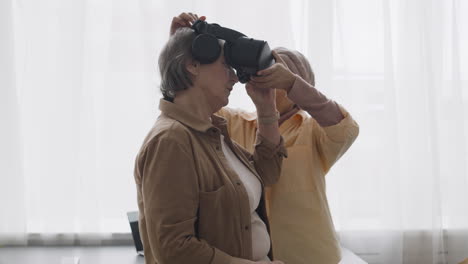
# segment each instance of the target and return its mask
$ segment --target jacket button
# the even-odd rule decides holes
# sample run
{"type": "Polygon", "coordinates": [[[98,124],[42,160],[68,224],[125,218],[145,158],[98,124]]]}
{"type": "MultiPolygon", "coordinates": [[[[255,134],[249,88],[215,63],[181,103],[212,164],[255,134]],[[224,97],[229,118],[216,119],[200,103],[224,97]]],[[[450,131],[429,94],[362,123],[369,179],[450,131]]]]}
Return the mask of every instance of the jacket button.
{"type": "Polygon", "coordinates": [[[216,150],[220,150],[220,147],[218,146],[216,146],[216,150]]]}
{"type": "Polygon", "coordinates": [[[239,182],[235,183],[240,186],[242,184],[239,182]]]}
{"type": "Polygon", "coordinates": [[[249,230],[249,226],[247,224],[245,227],[245,230],[249,230]]]}

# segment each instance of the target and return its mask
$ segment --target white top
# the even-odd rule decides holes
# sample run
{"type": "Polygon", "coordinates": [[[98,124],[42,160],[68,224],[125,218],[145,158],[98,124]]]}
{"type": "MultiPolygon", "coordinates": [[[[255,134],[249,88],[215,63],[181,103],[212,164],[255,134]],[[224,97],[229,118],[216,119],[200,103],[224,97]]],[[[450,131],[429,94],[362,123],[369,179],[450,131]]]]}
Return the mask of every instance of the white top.
{"type": "Polygon", "coordinates": [[[254,261],[269,260],[267,256],[270,248],[270,238],[265,224],[261,219],[255,210],[257,209],[261,198],[262,191],[262,187],[260,182],[254,174],[243,164],[226,144],[224,141],[224,136],[221,134],[221,143],[223,152],[231,168],[237,173],[245,188],[248,195],[250,207],[251,215],[252,248],[254,261]]]}

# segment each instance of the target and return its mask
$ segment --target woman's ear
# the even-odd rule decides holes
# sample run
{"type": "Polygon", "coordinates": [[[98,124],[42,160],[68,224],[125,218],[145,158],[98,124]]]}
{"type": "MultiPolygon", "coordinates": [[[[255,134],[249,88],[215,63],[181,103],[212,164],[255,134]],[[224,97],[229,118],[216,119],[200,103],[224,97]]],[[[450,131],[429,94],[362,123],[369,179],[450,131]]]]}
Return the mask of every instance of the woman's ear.
{"type": "Polygon", "coordinates": [[[197,76],[199,73],[200,67],[200,63],[197,61],[193,60],[186,63],[186,68],[192,75],[197,76]]]}

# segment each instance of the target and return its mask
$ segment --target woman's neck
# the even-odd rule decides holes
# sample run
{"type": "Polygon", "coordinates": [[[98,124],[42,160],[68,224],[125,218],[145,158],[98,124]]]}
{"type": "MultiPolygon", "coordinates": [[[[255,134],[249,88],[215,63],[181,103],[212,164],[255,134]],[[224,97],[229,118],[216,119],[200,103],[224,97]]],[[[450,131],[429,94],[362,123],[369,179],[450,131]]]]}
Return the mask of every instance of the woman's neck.
{"type": "Polygon", "coordinates": [[[190,109],[191,113],[192,114],[203,120],[209,121],[211,124],[211,117],[214,112],[209,108],[210,105],[206,101],[204,97],[194,93],[196,93],[195,89],[189,88],[189,89],[179,92],[174,100],[174,104],[180,105],[187,109],[190,109]]]}

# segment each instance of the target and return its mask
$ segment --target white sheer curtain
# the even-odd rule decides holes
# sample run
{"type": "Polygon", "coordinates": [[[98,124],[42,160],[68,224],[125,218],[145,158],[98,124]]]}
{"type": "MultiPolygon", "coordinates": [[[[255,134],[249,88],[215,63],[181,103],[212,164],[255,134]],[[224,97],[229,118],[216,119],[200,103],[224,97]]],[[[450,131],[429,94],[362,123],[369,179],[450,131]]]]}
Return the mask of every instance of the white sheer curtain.
{"type": "MultiPolygon", "coordinates": [[[[61,239],[73,243],[82,238],[92,238],[99,243],[111,234],[130,232],[125,213],[136,208],[136,195],[132,173],[134,157],[144,136],[158,114],[158,78],[156,64],[158,54],[167,37],[171,17],[185,11],[193,11],[223,25],[234,28],[252,37],[268,40],[271,47],[282,46],[297,49],[308,57],[316,73],[317,88],[346,107],[362,127],[360,137],[328,175],[328,193],[334,218],[342,243],[370,263],[457,263],[468,257],[468,154],[468,27],[468,2],[461,0],[385,0],[237,1],[134,1],[116,0],[84,1],[62,0],[2,0],[0,4],[0,215],[0,244],[26,244],[33,234],[39,234],[39,240],[61,239]]],[[[241,85],[237,85],[228,105],[253,110],[241,85]]]]}

